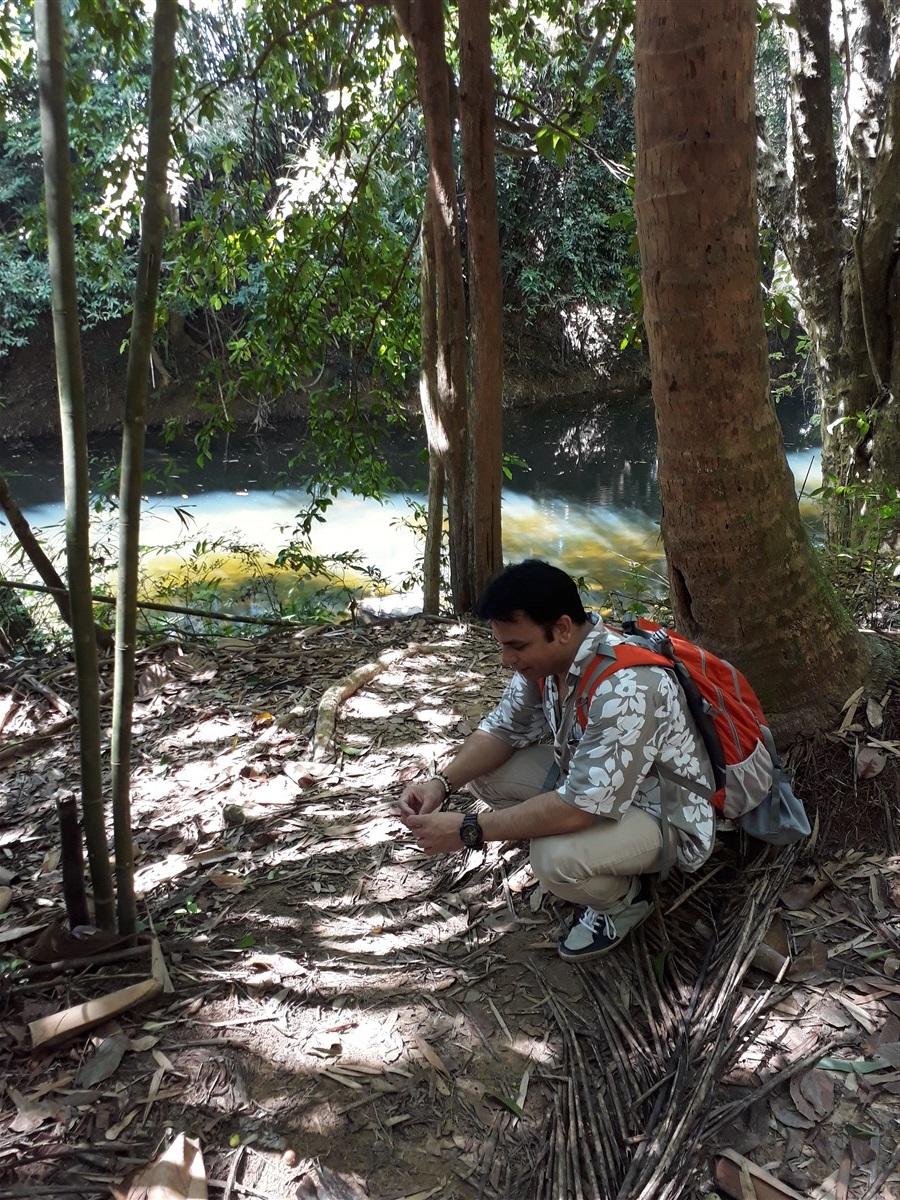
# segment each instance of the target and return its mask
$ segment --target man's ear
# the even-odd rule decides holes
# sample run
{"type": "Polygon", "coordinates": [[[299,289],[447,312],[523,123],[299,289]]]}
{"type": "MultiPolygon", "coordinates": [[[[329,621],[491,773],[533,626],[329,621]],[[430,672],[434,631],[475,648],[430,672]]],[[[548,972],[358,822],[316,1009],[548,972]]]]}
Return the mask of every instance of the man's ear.
{"type": "Polygon", "coordinates": [[[569,615],[564,614],[554,623],[554,628],[556,632],[558,641],[565,643],[570,639],[574,626],[572,619],[569,615]]]}

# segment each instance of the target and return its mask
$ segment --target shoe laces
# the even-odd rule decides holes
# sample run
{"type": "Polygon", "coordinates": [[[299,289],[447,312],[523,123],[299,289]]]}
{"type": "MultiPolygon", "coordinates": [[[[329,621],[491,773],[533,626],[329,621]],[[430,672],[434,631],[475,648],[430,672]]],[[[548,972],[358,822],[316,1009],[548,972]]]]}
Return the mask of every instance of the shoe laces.
{"type": "Polygon", "coordinates": [[[580,919],[580,924],[584,925],[593,935],[601,931],[607,938],[614,939],[618,936],[615,924],[611,916],[607,913],[587,907],[580,919]]]}

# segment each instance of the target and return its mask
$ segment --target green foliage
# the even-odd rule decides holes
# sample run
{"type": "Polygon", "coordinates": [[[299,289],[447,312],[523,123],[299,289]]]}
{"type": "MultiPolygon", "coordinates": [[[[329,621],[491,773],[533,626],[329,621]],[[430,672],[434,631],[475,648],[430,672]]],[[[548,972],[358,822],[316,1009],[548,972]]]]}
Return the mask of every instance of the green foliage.
{"type": "MultiPolygon", "coordinates": [[[[83,329],[126,312],[133,288],[136,246],[138,187],[146,137],[142,123],[149,77],[148,20],[143,3],[109,5],[85,0],[65,0],[69,39],[67,68],[70,95],[69,130],[73,194],[78,198],[74,214],[80,315],[83,329]]],[[[26,343],[30,331],[49,308],[42,168],[31,6],[20,6],[14,24],[1,21],[0,70],[0,319],[0,356],[26,343]]]]}
{"type": "Polygon", "coordinates": [[[498,156],[498,201],[507,301],[531,317],[581,310],[623,313],[630,309],[628,271],[637,272],[636,246],[632,230],[623,225],[623,212],[630,210],[629,169],[622,164],[632,156],[634,81],[624,30],[630,28],[628,13],[601,3],[571,22],[572,14],[556,7],[543,23],[524,12],[499,14],[506,41],[497,53],[507,84],[500,92],[498,105],[513,156],[498,156]]]}
{"type": "MultiPolygon", "coordinates": [[[[409,512],[391,523],[393,527],[409,530],[415,537],[418,550],[411,569],[401,577],[399,584],[401,592],[408,592],[423,586],[425,574],[425,541],[428,518],[428,510],[426,504],[407,495],[406,502],[409,512]]],[[[443,596],[450,596],[450,573],[448,540],[445,536],[441,542],[439,569],[439,593],[443,596]]],[[[443,524],[446,534],[447,524],[445,516],[443,524]]]]}
{"type": "MultiPolygon", "coordinates": [[[[627,560],[628,569],[620,586],[605,593],[601,602],[602,611],[615,622],[620,622],[627,617],[647,617],[663,625],[674,625],[674,619],[671,608],[668,579],[638,562],[627,560]]],[[[586,587],[581,580],[578,587],[586,587]]]]}
{"type": "MultiPolygon", "coordinates": [[[[893,624],[900,601],[900,556],[897,539],[900,528],[900,491],[895,486],[868,481],[842,484],[830,476],[814,494],[824,502],[852,512],[855,544],[852,548],[832,548],[823,558],[826,573],[840,592],[846,605],[860,625],[877,628],[893,624]]],[[[854,420],[861,434],[868,430],[868,417],[860,413],[854,420]]]]}

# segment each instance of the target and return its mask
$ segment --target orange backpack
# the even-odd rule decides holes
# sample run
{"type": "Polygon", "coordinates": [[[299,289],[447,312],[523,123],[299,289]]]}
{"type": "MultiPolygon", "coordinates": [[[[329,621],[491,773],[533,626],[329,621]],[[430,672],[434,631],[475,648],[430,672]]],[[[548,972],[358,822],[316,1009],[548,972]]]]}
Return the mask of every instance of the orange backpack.
{"type": "Polygon", "coordinates": [[[626,620],[621,631],[627,640],[608,648],[615,653],[615,661],[601,654],[584,670],[576,693],[576,719],[584,730],[591,701],[600,683],[624,667],[657,666],[671,671],[679,682],[687,704],[711,760],[715,790],[710,802],[723,817],[736,821],[747,834],[780,846],[810,835],[810,826],[802,804],[793,793],[782,767],[759,701],[745,676],[731,664],[676,633],[643,618],[626,620]]]}

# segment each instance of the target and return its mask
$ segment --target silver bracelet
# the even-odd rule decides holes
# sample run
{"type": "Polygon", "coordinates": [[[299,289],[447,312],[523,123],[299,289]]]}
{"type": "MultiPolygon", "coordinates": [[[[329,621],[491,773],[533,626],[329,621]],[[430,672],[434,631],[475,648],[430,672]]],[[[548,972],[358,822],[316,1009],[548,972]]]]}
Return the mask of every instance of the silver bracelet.
{"type": "Polygon", "coordinates": [[[454,790],[446,775],[441,772],[435,772],[431,778],[437,780],[442,783],[445,791],[444,800],[448,798],[454,790]]]}

